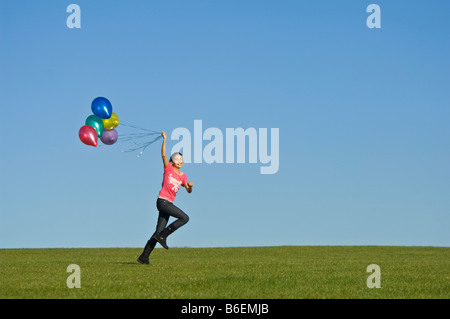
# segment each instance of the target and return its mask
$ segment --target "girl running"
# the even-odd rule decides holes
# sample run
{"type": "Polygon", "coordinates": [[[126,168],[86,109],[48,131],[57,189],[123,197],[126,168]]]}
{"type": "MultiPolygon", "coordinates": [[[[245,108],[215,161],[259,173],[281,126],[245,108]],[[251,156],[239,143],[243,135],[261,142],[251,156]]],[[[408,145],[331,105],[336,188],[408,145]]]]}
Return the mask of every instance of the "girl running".
{"type": "Polygon", "coordinates": [[[149,264],[149,256],[156,245],[158,241],[165,249],[169,249],[166,243],[166,237],[189,221],[189,217],[180,209],[173,204],[177,192],[180,186],[185,187],[188,193],[191,193],[193,188],[193,183],[189,182],[185,174],[179,171],[183,164],[183,158],[181,153],[174,153],[168,161],[166,154],[166,133],[162,132],[163,141],[161,150],[161,154],[164,166],[164,171],[162,187],[156,203],[159,213],[156,230],[145,246],[142,254],[138,257],[137,261],[142,264],[149,264]],[[170,216],[178,218],[166,228],[170,216]]]}

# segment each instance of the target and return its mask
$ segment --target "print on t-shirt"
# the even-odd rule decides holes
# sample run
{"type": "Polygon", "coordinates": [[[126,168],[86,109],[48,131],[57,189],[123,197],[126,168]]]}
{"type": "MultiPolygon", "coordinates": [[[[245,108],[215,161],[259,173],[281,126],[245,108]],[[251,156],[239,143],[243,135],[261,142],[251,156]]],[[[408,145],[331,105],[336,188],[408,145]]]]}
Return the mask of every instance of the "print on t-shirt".
{"type": "Polygon", "coordinates": [[[174,185],[170,188],[175,192],[178,192],[178,190],[183,181],[179,180],[178,180],[172,176],[172,173],[170,173],[168,177],[169,181],[169,184],[174,185]]]}

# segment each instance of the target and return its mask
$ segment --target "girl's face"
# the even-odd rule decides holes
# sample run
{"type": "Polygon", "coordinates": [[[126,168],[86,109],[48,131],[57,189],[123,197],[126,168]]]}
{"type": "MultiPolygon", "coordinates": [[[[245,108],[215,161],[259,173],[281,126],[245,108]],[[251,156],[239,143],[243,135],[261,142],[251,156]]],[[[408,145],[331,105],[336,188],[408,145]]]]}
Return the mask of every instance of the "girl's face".
{"type": "Polygon", "coordinates": [[[172,159],[173,165],[174,166],[178,168],[181,168],[183,164],[183,157],[179,154],[175,155],[172,159]]]}

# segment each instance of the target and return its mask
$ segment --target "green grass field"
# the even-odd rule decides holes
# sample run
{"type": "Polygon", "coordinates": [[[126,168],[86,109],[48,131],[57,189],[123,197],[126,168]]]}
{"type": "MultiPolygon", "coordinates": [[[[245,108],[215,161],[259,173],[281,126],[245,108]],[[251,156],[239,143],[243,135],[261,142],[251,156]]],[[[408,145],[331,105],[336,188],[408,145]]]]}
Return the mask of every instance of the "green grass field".
{"type": "Polygon", "coordinates": [[[0,298],[198,298],[280,299],[305,298],[450,298],[450,248],[440,247],[333,246],[287,246],[280,247],[204,248],[187,248],[155,249],[151,257],[151,265],[140,265],[135,260],[141,252],[141,248],[65,249],[0,249],[0,298]],[[68,264],[78,264],[81,270],[81,288],[68,289],[66,281],[70,273],[66,272],[68,264]],[[369,264],[376,264],[380,267],[381,279],[381,288],[368,288],[366,282],[370,274],[366,271],[369,264]]]}

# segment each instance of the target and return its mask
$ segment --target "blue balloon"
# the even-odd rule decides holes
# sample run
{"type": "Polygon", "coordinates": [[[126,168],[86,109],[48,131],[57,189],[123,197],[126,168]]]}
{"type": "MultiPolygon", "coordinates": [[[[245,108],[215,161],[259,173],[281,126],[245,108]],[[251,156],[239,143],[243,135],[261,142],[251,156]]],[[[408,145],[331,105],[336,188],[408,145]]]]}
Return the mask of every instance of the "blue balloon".
{"type": "Polygon", "coordinates": [[[107,119],[111,117],[112,113],[112,106],[109,100],[103,97],[98,97],[93,100],[93,101],[91,105],[92,112],[97,116],[103,119],[107,119]]]}

